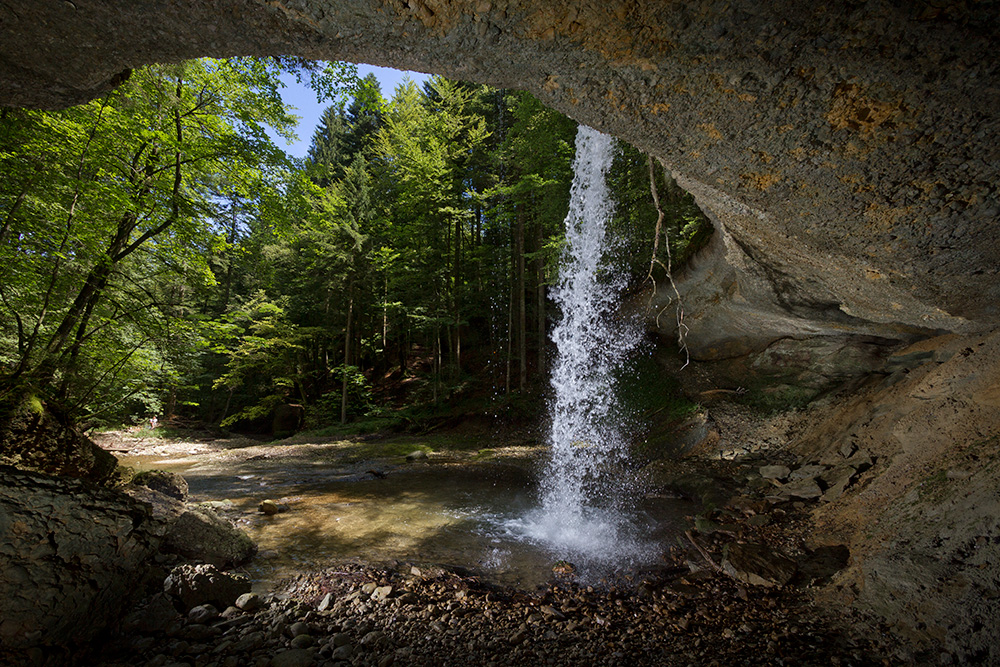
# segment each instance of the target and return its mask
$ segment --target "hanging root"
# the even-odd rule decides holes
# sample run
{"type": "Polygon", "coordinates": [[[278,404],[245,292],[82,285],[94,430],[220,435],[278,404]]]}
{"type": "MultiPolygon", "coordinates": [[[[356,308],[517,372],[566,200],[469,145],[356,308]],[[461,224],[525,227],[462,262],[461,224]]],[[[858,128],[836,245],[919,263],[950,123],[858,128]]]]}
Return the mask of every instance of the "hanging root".
{"type": "MultiPolygon", "coordinates": [[[[646,278],[652,285],[652,289],[648,303],[647,310],[651,310],[658,288],[653,272],[656,265],[661,266],[665,271],[674,295],[655,318],[656,326],[660,326],[660,316],[676,301],[675,315],[677,331],[677,341],[680,349],[685,355],[685,362],[681,369],[685,368],[690,362],[690,353],[686,342],[687,334],[689,330],[684,321],[684,313],[683,302],[672,275],[672,258],[668,236],[662,229],[662,224],[665,216],[662,208],[656,183],[655,170],[651,154],[648,160],[651,193],[657,214],[651,259],[646,278]],[[659,250],[661,231],[665,237],[666,265],[659,258],[659,250]]],[[[661,161],[661,166],[666,167],[661,161]]]]}

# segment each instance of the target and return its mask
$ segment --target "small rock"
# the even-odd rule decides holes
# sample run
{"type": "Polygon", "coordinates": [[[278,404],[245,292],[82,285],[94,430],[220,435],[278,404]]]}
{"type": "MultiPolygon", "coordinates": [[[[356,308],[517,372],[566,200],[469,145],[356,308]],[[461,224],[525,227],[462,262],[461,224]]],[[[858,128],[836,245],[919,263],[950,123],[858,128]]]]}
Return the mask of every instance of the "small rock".
{"type": "Polygon", "coordinates": [[[350,660],[353,655],[353,648],[351,644],[346,644],[338,647],[332,653],[331,657],[334,661],[341,660],[350,660]]]}
{"type": "Polygon", "coordinates": [[[551,606],[546,605],[541,607],[540,606],[540,611],[545,615],[558,620],[565,620],[566,618],[565,614],[551,606]]]}
{"type": "Polygon", "coordinates": [[[251,592],[239,596],[235,602],[235,606],[240,609],[249,613],[252,613],[260,609],[264,606],[263,600],[256,594],[251,592]]]}
{"type": "Polygon", "coordinates": [[[787,466],[781,465],[770,465],[766,466],[763,466],[759,469],[761,477],[765,479],[782,480],[787,478],[791,471],[787,466]]]}
{"type": "Polygon", "coordinates": [[[846,458],[850,458],[857,450],[857,446],[849,442],[842,445],[839,449],[839,453],[846,458]]]}
{"type": "Polygon", "coordinates": [[[275,501],[267,499],[261,502],[258,507],[258,511],[266,515],[270,516],[278,514],[280,510],[278,505],[275,501]]]}
{"type": "Polygon", "coordinates": [[[276,653],[271,659],[270,663],[270,667],[311,667],[315,662],[312,652],[307,649],[299,648],[293,648],[276,653]]]}
{"type": "Polygon", "coordinates": [[[401,594],[397,599],[400,605],[410,605],[417,604],[419,601],[418,597],[412,592],[407,591],[401,594]]]}
{"type": "Polygon", "coordinates": [[[220,615],[218,609],[210,604],[204,604],[193,607],[188,613],[188,619],[191,623],[202,624],[207,624],[217,619],[220,615]]]}
{"type": "Polygon", "coordinates": [[[349,634],[345,633],[337,633],[332,636],[330,643],[336,648],[337,648],[351,644],[351,638],[349,634]]]}
{"type": "Polygon", "coordinates": [[[327,593],[320,602],[317,607],[318,611],[322,612],[326,611],[331,608],[335,601],[335,596],[331,593],[327,593]]]}
{"type": "Polygon", "coordinates": [[[300,621],[292,624],[287,630],[288,634],[293,638],[303,635],[308,635],[310,631],[309,624],[300,621]]]}
{"type": "Polygon", "coordinates": [[[183,630],[182,635],[185,639],[195,642],[203,642],[221,634],[221,630],[216,628],[201,624],[190,624],[183,630]]]}
{"type": "Polygon", "coordinates": [[[221,612],[220,616],[224,619],[229,620],[235,618],[241,617],[243,615],[243,611],[236,606],[235,605],[231,605],[221,612]]]}
{"type": "Polygon", "coordinates": [[[312,636],[308,634],[300,634],[293,638],[290,643],[291,648],[296,649],[304,649],[312,646],[314,643],[312,636]]]}
{"type": "Polygon", "coordinates": [[[422,460],[426,460],[428,456],[427,452],[423,450],[416,450],[406,455],[406,461],[411,462],[422,460]]]}
{"type": "Polygon", "coordinates": [[[393,591],[393,586],[383,586],[381,587],[376,587],[372,593],[371,599],[378,601],[383,601],[389,598],[393,591]]]}
{"type": "Polygon", "coordinates": [[[385,633],[375,630],[365,633],[360,642],[361,646],[369,646],[377,644],[385,637],[385,633]]]}

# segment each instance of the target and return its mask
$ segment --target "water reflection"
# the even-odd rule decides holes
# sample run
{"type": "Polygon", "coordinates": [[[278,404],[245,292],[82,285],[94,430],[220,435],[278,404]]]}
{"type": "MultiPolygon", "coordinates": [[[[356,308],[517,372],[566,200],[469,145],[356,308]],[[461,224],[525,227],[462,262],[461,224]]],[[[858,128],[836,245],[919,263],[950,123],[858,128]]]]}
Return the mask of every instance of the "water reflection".
{"type": "MultiPolygon", "coordinates": [[[[260,554],[246,569],[258,590],[265,590],[276,581],[351,558],[374,563],[396,560],[465,567],[497,583],[532,588],[552,578],[552,564],[563,556],[534,542],[520,528],[527,512],[537,505],[534,474],[522,466],[498,462],[469,462],[458,464],[379,465],[374,471],[370,462],[351,467],[246,460],[237,464],[180,459],[124,458],[121,463],[139,468],[169,469],[186,476],[193,502],[230,500],[233,508],[227,512],[259,544],[260,554]],[[270,498],[286,506],[288,510],[269,517],[257,511],[260,501],[270,498]]],[[[651,500],[640,510],[650,523],[651,533],[667,531],[658,537],[668,538],[679,516],[692,510],[685,502],[651,500]]]]}

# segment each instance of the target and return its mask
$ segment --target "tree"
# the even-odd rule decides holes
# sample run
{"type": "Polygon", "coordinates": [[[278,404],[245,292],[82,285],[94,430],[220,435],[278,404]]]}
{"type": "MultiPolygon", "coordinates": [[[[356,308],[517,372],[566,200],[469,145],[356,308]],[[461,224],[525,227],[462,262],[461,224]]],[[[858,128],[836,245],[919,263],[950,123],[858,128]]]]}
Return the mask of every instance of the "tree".
{"type": "Polygon", "coordinates": [[[184,314],[177,310],[180,284],[213,280],[204,257],[216,236],[221,200],[216,186],[224,180],[228,193],[248,200],[258,197],[268,171],[287,165],[283,156],[266,137],[265,123],[290,133],[291,121],[279,97],[275,65],[246,58],[223,61],[208,60],[138,69],[126,84],[98,101],[62,112],[13,111],[4,116],[0,166],[28,176],[0,184],[3,224],[0,246],[3,268],[0,302],[4,311],[3,337],[17,339],[16,353],[4,358],[3,391],[17,393],[26,385],[78,410],[100,411],[128,399],[119,381],[132,365],[133,375],[148,373],[150,363],[166,365],[180,339],[168,323],[184,314]]]}

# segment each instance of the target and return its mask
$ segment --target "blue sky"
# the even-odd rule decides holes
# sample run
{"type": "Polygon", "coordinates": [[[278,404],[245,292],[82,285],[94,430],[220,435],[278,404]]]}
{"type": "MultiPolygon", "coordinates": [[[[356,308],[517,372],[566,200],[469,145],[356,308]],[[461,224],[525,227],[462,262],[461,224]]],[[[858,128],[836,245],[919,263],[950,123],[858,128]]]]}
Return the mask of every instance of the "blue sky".
{"type": "MultiPolygon", "coordinates": [[[[289,154],[298,157],[305,157],[313,134],[323,111],[329,103],[317,103],[315,92],[308,88],[306,81],[298,83],[293,75],[286,74],[281,78],[286,87],[281,90],[282,97],[285,103],[295,107],[293,113],[301,118],[297,131],[298,141],[286,147],[284,140],[272,135],[272,139],[289,154]]],[[[387,99],[391,98],[396,87],[407,76],[419,85],[431,76],[417,72],[405,72],[389,68],[358,64],[358,73],[361,78],[372,72],[379,81],[383,96],[387,99]]]]}

